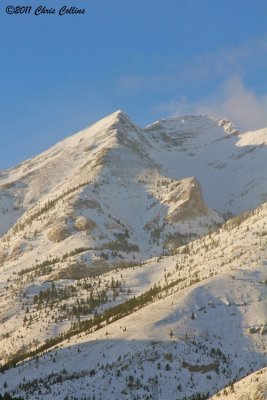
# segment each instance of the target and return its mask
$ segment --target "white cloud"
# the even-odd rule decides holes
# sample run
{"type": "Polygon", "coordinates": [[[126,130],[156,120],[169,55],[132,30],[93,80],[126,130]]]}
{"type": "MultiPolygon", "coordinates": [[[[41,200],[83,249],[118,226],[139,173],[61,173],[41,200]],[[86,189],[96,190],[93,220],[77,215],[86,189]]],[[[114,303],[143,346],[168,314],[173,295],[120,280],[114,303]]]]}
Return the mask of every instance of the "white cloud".
{"type": "Polygon", "coordinates": [[[214,103],[207,106],[203,105],[204,106],[199,105],[197,108],[199,112],[212,113],[218,115],[225,115],[232,119],[241,130],[255,129],[267,126],[267,95],[262,96],[258,96],[250,90],[245,87],[240,79],[235,77],[229,80],[224,83],[218,96],[214,103]]]}
{"type": "Polygon", "coordinates": [[[169,115],[196,114],[204,114],[221,117],[227,117],[234,122],[239,130],[243,131],[261,128],[267,126],[267,95],[257,96],[253,91],[246,88],[239,77],[232,77],[223,83],[220,87],[217,92],[207,98],[202,98],[195,102],[191,103],[185,97],[177,99],[179,101],[171,101],[167,103],[158,104],[155,108],[156,111],[167,113],[169,115]]]}
{"type": "Polygon", "coordinates": [[[177,60],[165,60],[170,66],[168,71],[159,64],[157,72],[144,74],[129,74],[119,77],[117,81],[117,86],[121,89],[135,91],[168,91],[183,90],[184,93],[188,87],[195,88],[209,86],[210,83],[225,79],[229,76],[234,75],[245,77],[251,75],[251,73],[260,74],[267,66],[267,57],[265,55],[267,51],[267,33],[262,36],[252,39],[236,47],[230,47],[220,48],[213,52],[207,53],[201,53],[187,59],[181,59],[177,56],[177,60]]]}
{"type": "Polygon", "coordinates": [[[234,75],[243,76],[248,75],[253,69],[253,71],[267,67],[267,58],[264,56],[267,51],[267,36],[265,33],[262,37],[254,38],[237,47],[233,47],[221,48],[214,52],[210,53],[205,53],[199,54],[193,58],[183,71],[183,79],[187,78],[195,82],[202,81],[200,80],[208,81],[219,78],[225,79],[228,76],[234,75]]]}

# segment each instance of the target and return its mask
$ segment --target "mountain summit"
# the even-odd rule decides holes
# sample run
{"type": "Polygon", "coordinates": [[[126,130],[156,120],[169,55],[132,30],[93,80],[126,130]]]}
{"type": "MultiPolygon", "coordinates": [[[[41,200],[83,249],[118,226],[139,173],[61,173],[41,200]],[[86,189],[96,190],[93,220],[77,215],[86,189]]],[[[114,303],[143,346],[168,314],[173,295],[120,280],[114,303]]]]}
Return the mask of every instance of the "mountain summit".
{"type": "MultiPolygon", "coordinates": [[[[26,161],[14,168],[0,172],[0,188],[1,192],[0,205],[2,212],[0,227],[0,234],[6,233],[14,224],[18,218],[22,216],[31,208],[37,207],[39,203],[61,195],[77,186],[88,183],[99,183],[106,180],[113,184],[125,182],[135,184],[144,176],[152,183],[159,179],[181,180],[188,177],[195,177],[199,182],[207,205],[221,213],[236,213],[255,207],[266,197],[266,177],[261,170],[266,158],[266,129],[240,134],[231,122],[226,119],[217,119],[206,116],[185,116],[160,120],[143,129],[140,128],[131,121],[127,114],[119,110],[78,133],[62,141],[38,156],[26,161]]],[[[148,195],[152,189],[145,189],[148,195]]]]}
{"type": "MultiPolygon", "coordinates": [[[[217,119],[206,116],[185,116],[160,120],[143,129],[134,124],[125,112],[119,110],[80,132],[62,141],[43,153],[11,169],[0,172],[0,207],[2,211],[0,233],[12,238],[15,248],[30,248],[28,243],[21,237],[29,235],[34,242],[38,231],[50,249],[53,245],[49,231],[64,232],[55,242],[65,241],[72,248],[74,236],[86,246],[104,248],[126,229],[129,235],[130,247],[144,251],[146,255],[159,254],[164,246],[168,250],[171,243],[190,237],[202,235],[223,221],[222,214],[234,214],[257,206],[266,196],[266,177],[261,170],[266,158],[266,146],[262,141],[267,131],[262,130],[240,134],[228,119],[217,119]],[[93,229],[88,233],[78,231],[75,221],[80,218],[85,218],[93,229]]],[[[14,259],[13,247],[2,244],[0,250],[3,259],[14,259]]],[[[39,253],[38,246],[29,245],[39,253]]]]}

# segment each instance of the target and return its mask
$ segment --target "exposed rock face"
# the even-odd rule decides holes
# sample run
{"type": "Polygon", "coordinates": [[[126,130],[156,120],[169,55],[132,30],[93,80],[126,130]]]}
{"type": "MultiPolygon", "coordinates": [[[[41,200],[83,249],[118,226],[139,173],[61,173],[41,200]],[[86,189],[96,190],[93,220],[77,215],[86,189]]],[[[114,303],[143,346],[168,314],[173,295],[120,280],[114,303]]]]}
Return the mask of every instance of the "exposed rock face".
{"type": "Polygon", "coordinates": [[[169,213],[167,217],[167,221],[172,223],[195,218],[201,216],[208,214],[208,209],[204,202],[200,186],[196,178],[193,177],[188,179],[187,185],[179,186],[176,192],[171,195],[170,201],[175,202],[175,208],[169,213]]]}
{"type": "Polygon", "coordinates": [[[7,251],[6,253],[3,249],[0,253],[0,265],[4,263],[7,257],[7,251]]]}
{"type": "Polygon", "coordinates": [[[26,251],[27,247],[27,245],[25,241],[20,241],[15,244],[10,255],[9,259],[12,260],[16,259],[17,258],[26,251]]]}
{"type": "Polygon", "coordinates": [[[203,373],[211,371],[217,371],[219,366],[219,364],[217,363],[210,363],[205,365],[203,364],[191,364],[185,361],[182,362],[182,367],[185,368],[186,368],[191,372],[198,372],[203,373]]]}
{"type": "Polygon", "coordinates": [[[225,127],[224,128],[225,132],[226,132],[233,135],[238,135],[239,133],[239,132],[236,128],[234,124],[227,118],[223,118],[223,119],[219,121],[219,126],[225,127]]]}
{"type": "Polygon", "coordinates": [[[62,241],[66,239],[70,234],[69,228],[65,225],[61,224],[63,225],[56,225],[49,231],[47,236],[50,241],[57,243],[62,241]]]}
{"type": "Polygon", "coordinates": [[[74,203],[74,207],[78,209],[98,209],[100,210],[101,208],[99,202],[95,200],[83,198],[77,198],[74,203]]]}
{"type": "Polygon", "coordinates": [[[74,224],[76,228],[77,229],[81,231],[86,231],[91,230],[96,226],[95,222],[88,218],[81,216],[76,219],[74,224]]]}

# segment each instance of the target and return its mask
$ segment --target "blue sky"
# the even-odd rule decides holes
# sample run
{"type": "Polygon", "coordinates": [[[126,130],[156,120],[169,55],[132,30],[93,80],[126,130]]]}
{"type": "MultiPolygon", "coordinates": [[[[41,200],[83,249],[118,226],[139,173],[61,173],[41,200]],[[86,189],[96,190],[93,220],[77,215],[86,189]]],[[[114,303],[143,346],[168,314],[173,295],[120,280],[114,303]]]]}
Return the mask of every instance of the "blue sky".
{"type": "Polygon", "coordinates": [[[260,128],[267,125],[267,0],[65,0],[16,0],[1,0],[0,5],[0,144],[0,169],[8,168],[27,158],[34,156],[63,138],[89,125],[102,117],[119,109],[124,109],[141,127],[162,117],[191,113],[202,113],[221,116],[229,116],[241,130],[260,128]],[[59,9],[63,4],[86,8],[86,14],[69,16],[47,15],[6,15],[5,7],[10,4],[32,5],[33,9],[40,4],[59,9]]]}

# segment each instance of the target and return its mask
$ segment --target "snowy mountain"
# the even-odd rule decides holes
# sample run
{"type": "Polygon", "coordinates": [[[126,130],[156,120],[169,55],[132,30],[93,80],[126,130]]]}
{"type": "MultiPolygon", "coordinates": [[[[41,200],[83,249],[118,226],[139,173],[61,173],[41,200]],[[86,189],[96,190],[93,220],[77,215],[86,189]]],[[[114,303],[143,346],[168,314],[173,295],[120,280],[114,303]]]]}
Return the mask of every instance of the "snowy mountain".
{"type": "Polygon", "coordinates": [[[0,174],[0,270],[0,367],[0,393],[7,391],[31,399],[100,399],[157,398],[206,398],[245,376],[266,366],[267,305],[266,300],[266,202],[267,186],[266,159],[267,129],[241,134],[227,118],[220,120],[205,116],[185,116],[158,121],[143,129],[136,126],[124,112],[118,111],[84,130],[62,141],[40,155],[0,174]]]}
{"type": "Polygon", "coordinates": [[[267,385],[266,381],[267,373],[267,369],[265,368],[260,370],[249,375],[243,379],[232,385],[223,389],[223,390],[212,397],[213,400],[219,397],[223,400],[227,399],[230,400],[252,400],[256,399],[261,400],[265,400],[267,397],[267,385]]]}

